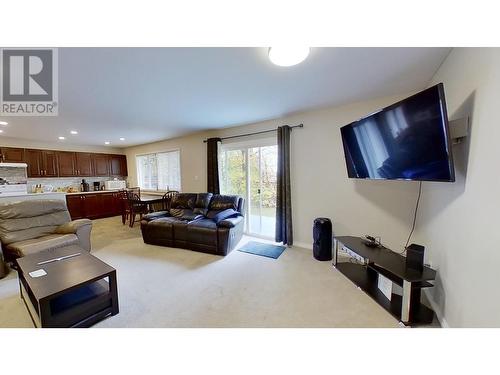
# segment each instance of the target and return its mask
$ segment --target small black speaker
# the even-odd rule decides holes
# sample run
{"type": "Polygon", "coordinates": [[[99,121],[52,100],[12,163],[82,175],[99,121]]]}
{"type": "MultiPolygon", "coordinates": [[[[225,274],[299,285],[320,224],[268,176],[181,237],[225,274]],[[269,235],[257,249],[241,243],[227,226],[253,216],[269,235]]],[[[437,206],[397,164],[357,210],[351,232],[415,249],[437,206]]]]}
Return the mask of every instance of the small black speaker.
{"type": "Polygon", "coordinates": [[[322,261],[332,260],[332,224],[329,218],[318,218],[314,220],[313,229],[313,255],[315,259],[322,261]]]}
{"type": "Polygon", "coordinates": [[[421,272],[423,271],[424,259],[424,255],[425,247],[420,245],[412,244],[406,248],[406,268],[414,270],[421,272]]]}

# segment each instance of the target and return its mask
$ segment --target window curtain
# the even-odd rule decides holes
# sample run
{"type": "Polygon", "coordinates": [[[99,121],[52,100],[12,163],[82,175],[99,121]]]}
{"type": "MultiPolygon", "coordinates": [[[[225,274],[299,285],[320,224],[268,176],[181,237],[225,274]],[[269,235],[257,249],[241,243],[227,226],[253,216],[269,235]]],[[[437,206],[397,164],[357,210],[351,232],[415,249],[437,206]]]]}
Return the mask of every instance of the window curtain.
{"type": "Polygon", "coordinates": [[[218,152],[219,144],[222,140],[219,138],[209,138],[207,141],[207,192],[215,194],[220,194],[219,178],[218,157],[218,152]]]}
{"type": "Polygon", "coordinates": [[[276,227],[275,242],[281,242],[285,245],[292,246],[293,242],[292,217],[291,197],[290,176],[290,137],[291,127],[287,126],[278,127],[277,132],[278,159],[277,172],[277,196],[276,219],[276,227]]]}

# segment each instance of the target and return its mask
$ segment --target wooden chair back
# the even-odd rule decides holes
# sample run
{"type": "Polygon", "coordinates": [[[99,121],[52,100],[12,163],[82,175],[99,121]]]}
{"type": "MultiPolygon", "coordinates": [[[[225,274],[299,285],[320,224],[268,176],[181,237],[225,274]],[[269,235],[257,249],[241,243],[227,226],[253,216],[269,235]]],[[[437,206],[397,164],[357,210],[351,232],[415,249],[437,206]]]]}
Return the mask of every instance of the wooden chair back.
{"type": "Polygon", "coordinates": [[[163,210],[170,210],[170,205],[173,198],[173,197],[179,193],[178,191],[168,191],[163,195],[162,200],[163,210]]]}

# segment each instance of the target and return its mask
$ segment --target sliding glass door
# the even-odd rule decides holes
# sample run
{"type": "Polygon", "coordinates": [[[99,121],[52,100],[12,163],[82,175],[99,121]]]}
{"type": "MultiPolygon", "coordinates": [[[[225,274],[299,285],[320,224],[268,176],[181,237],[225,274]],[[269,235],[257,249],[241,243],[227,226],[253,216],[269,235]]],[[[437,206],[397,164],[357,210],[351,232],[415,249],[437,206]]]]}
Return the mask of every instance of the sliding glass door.
{"type": "Polygon", "coordinates": [[[245,232],[251,235],[274,239],[275,229],[277,153],[276,141],[274,138],[241,143],[222,144],[220,152],[220,177],[221,193],[226,194],[237,194],[243,196],[246,200],[245,225],[245,232]]]}

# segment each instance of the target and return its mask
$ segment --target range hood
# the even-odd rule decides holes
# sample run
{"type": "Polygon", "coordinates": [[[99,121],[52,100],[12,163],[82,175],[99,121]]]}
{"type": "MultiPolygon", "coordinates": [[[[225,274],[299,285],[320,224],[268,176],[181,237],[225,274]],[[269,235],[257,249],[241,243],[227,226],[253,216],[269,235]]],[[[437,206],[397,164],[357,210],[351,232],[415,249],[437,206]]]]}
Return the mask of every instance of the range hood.
{"type": "Polygon", "coordinates": [[[0,167],[8,167],[27,168],[28,165],[25,163],[8,163],[0,162],[0,167]]]}

